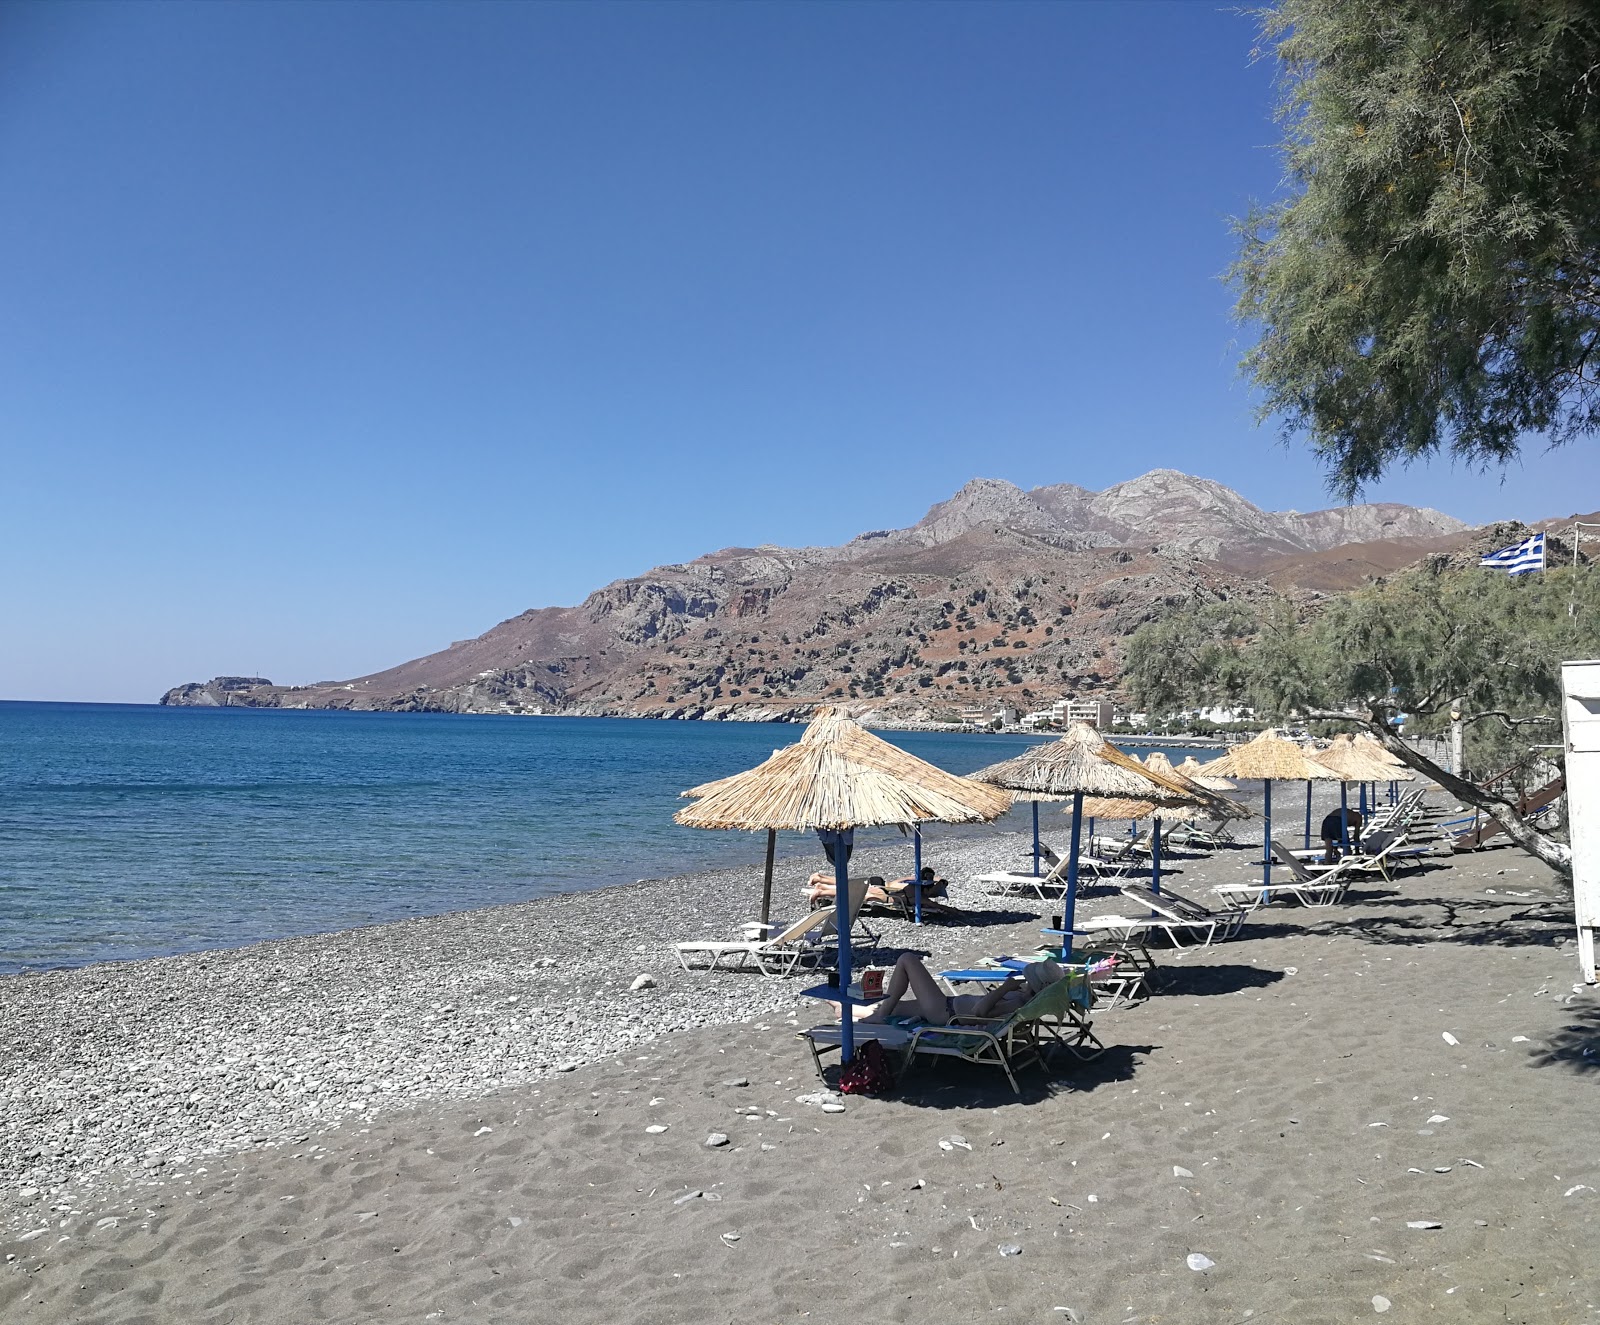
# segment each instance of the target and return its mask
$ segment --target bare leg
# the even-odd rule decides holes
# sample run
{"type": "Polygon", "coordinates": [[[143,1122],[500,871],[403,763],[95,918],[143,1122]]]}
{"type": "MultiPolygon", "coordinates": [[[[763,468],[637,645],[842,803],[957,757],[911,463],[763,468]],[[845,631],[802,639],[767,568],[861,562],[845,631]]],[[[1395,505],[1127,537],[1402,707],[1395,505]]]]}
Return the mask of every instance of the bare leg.
{"type": "Polygon", "coordinates": [[[884,991],[884,997],[862,1021],[881,1024],[894,1014],[898,1005],[908,992],[917,1005],[917,1014],[929,1022],[940,1024],[945,1022],[947,1014],[946,996],[916,955],[907,953],[901,956],[892,970],[884,991]]]}

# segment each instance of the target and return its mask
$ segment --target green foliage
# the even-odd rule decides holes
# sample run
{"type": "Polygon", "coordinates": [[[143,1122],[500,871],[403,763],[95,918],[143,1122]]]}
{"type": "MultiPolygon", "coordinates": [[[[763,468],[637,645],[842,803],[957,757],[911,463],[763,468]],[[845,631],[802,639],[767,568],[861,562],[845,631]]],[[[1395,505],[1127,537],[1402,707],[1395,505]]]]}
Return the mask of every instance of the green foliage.
{"type": "Polygon", "coordinates": [[[1276,43],[1284,74],[1280,111],[1293,196],[1242,221],[1242,251],[1232,272],[1240,316],[1262,332],[1243,366],[1265,393],[1262,413],[1283,419],[1287,435],[1304,434],[1325,461],[1333,488],[1347,498],[1392,466],[1445,449],[1470,466],[1508,461],[1528,434],[1561,443],[1600,428],[1600,4],[1586,0],[1284,0],[1263,16],[1266,36],[1276,43]]]}
{"type": "Polygon", "coordinates": [[[1127,679],[1138,702],[1157,711],[1185,705],[1236,703],[1252,705],[1260,716],[1280,721],[1348,709],[1387,724],[1407,714],[1407,734],[1437,732],[1447,726],[1458,699],[1467,722],[1468,764],[1481,770],[1511,763],[1532,745],[1559,741],[1559,664],[1563,659],[1600,656],[1600,574],[1588,566],[1514,578],[1490,571],[1435,568],[1410,571],[1328,602],[1314,618],[1300,622],[1283,605],[1252,626],[1234,609],[1230,615],[1212,607],[1190,609],[1143,627],[1129,642],[1127,679]]]}

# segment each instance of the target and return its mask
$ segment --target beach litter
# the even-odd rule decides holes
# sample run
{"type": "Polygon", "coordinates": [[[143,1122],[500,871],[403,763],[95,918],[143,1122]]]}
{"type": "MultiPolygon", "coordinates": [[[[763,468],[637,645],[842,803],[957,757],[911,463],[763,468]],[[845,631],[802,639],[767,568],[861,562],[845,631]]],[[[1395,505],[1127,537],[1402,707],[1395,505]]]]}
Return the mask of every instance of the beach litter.
{"type": "Polygon", "coordinates": [[[825,1113],[842,1113],[846,1111],[846,1106],[840,1102],[836,1101],[828,1101],[820,1104],[820,1110],[825,1113]]]}
{"type": "Polygon", "coordinates": [[[1458,1046],[1460,1042],[1454,1035],[1447,1031],[1442,1033],[1442,1037],[1446,1043],[1452,1046],[1458,1046]]]}
{"type": "Polygon", "coordinates": [[[999,1244],[997,1250],[1002,1257],[1010,1257],[1019,1256],[1023,1253],[1023,1249],[1020,1245],[1014,1244],[999,1244]]]}
{"type": "Polygon", "coordinates": [[[1594,1191],[1594,1188],[1585,1184],[1578,1184],[1568,1189],[1563,1196],[1570,1197],[1581,1191],[1587,1190],[1594,1191]]]}
{"type": "Polygon", "coordinates": [[[1208,1257],[1200,1253],[1190,1253],[1186,1258],[1186,1264],[1191,1271],[1200,1272],[1205,1272],[1215,1267],[1216,1263],[1208,1257]]]}
{"type": "Polygon", "coordinates": [[[1193,1172],[1186,1168],[1181,1166],[1173,1165],[1173,1176],[1180,1178],[1192,1178],[1195,1176],[1193,1172]]]}
{"type": "Polygon", "coordinates": [[[704,1196],[704,1192],[699,1190],[695,1190],[683,1194],[676,1198],[673,1203],[676,1206],[680,1206],[692,1200],[700,1199],[704,1196]]]}
{"type": "Polygon", "coordinates": [[[729,1145],[730,1138],[726,1134],[718,1132],[713,1132],[708,1135],[704,1143],[707,1148],[719,1148],[729,1145]]]}
{"type": "Polygon", "coordinates": [[[957,1148],[961,1148],[970,1152],[973,1148],[962,1135],[954,1134],[938,1140],[938,1146],[942,1151],[950,1152],[957,1148]]]}
{"type": "Polygon", "coordinates": [[[1414,1220],[1412,1221],[1407,1221],[1407,1228],[1415,1230],[1435,1230],[1442,1229],[1443,1225],[1441,1222],[1432,1220],[1414,1220]]]}
{"type": "Polygon", "coordinates": [[[657,1135],[662,1134],[669,1130],[669,1125],[657,1124],[649,1126],[645,1129],[646,1133],[652,1135],[657,1135]]]}
{"type": "Polygon", "coordinates": [[[1434,1114],[1427,1119],[1428,1124],[1435,1124],[1444,1123],[1450,1121],[1449,1117],[1442,1115],[1434,1114]]]}
{"type": "Polygon", "coordinates": [[[1389,1299],[1381,1295],[1374,1295],[1371,1300],[1374,1311],[1381,1314],[1387,1312],[1392,1305],[1389,1299]]]}

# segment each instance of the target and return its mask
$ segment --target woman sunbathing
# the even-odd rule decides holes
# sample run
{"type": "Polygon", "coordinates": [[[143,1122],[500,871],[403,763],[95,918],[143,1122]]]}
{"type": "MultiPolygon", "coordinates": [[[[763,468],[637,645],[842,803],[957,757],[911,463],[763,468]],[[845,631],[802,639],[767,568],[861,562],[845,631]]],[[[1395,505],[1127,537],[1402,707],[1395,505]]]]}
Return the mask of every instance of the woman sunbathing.
{"type": "Polygon", "coordinates": [[[887,980],[883,998],[867,1012],[858,1012],[856,1019],[866,1023],[887,1022],[908,994],[916,1007],[916,1015],[933,1025],[946,1025],[956,1018],[1005,1018],[1037,994],[1068,974],[1059,964],[1050,961],[1031,963],[1021,971],[982,995],[947,995],[917,955],[907,952],[898,959],[887,980]]]}
{"type": "MultiPolygon", "coordinates": [[[[910,915],[914,907],[914,889],[920,886],[924,911],[949,913],[954,909],[936,900],[947,893],[948,881],[937,877],[932,867],[924,867],[920,878],[909,876],[886,882],[882,876],[871,876],[867,881],[868,886],[864,904],[868,906],[880,906],[910,915]]],[[[808,878],[805,895],[813,909],[822,904],[832,902],[836,894],[835,878],[829,871],[817,871],[808,878]]]]}
{"type": "MultiPolygon", "coordinates": [[[[826,871],[817,871],[810,876],[804,894],[814,910],[823,903],[832,903],[836,896],[836,882],[833,874],[826,871]]],[[[867,881],[865,904],[891,905],[892,898],[881,876],[871,876],[867,881]]]]}

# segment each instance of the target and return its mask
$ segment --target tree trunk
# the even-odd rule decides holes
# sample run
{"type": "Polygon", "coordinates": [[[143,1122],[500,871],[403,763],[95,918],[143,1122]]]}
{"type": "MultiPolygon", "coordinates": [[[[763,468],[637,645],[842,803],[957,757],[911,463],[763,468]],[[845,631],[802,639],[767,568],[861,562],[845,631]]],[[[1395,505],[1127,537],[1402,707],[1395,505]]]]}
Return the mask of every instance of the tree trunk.
{"type": "Polygon", "coordinates": [[[1573,871],[1571,847],[1532,827],[1518,811],[1515,801],[1445,770],[1407,745],[1392,732],[1385,714],[1374,710],[1370,718],[1353,718],[1345,713],[1317,712],[1314,717],[1358,722],[1403,763],[1435,782],[1460,800],[1490,815],[1502,825],[1506,833],[1516,844],[1548,865],[1570,884],[1573,871]]]}

